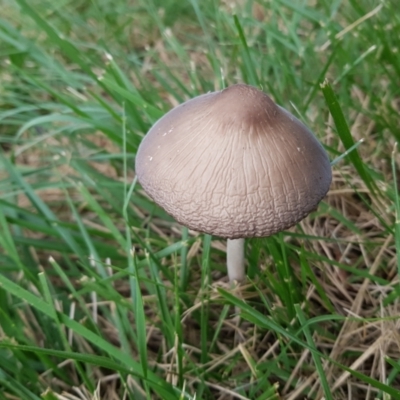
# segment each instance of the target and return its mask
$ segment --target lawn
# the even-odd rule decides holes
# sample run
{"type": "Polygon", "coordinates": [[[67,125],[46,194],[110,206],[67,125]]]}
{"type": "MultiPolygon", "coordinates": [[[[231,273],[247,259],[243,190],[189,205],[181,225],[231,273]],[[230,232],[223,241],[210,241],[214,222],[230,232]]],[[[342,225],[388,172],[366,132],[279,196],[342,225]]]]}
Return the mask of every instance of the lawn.
{"type": "Polygon", "coordinates": [[[353,400],[400,400],[400,202],[398,194],[400,119],[400,17],[397,0],[231,0],[76,0],[2,0],[0,18],[0,400],[150,399],[353,400]],[[245,253],[247,276],[245,284],[233,288],[226,278],[226,240],[190,230],[180,225],[145,194],[134,174],[135,154],[144,135],[157,120],[175,106],[197,95],[222,89],[237,82],[257,86],[310,127],[328,152],[332,165],[333,183],[317,209],[294,227],[270,237],[247,239],[245,253]]]}

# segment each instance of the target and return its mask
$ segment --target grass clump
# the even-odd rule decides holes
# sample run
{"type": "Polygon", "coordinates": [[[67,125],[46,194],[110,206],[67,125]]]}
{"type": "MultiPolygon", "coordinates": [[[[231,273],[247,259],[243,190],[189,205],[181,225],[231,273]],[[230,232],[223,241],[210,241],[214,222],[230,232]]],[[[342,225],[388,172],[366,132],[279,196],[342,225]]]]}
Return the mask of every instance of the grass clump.
{"type": "Polygon", "coordinates": [[[247,1],[230,2],[157,0],[77,2],[18,1],[4,1],[0,23],[0,329],[0,399],[146,399],[307,399],[400,399],[398,326],[399,304],[399,232],[398,161],[399,87],[400,67],[398,55],[400,22],[395,1],[331,2],[247,1]],[[136,149],[150,126],[169,109],[188,98],[241,81],[262,88],[309,125],[324,144],[335,163],[332,188],[318,210],[290,231],[268,238],[247,241],[248,284],[239,296],[229,288],[225,279],[225,242],[183,229],[147,197],[135,180],[133,168],[136,149]],[[235,324],[234,311],[240,309],[241,323],[235,324]]]}

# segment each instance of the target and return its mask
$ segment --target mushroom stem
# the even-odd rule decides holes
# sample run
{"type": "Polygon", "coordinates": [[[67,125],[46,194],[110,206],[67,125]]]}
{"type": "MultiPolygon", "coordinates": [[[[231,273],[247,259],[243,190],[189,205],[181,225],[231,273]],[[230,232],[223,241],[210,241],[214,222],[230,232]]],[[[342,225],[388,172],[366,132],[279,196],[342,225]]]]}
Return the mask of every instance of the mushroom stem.
{"type": "Polygon", "coordinates": [[[236,281],[239,283],[244,281],[245,277],[244,254],[244,238],[238,239],[227,239],[227,265],[228,275],[230,282],[236,281]]]}

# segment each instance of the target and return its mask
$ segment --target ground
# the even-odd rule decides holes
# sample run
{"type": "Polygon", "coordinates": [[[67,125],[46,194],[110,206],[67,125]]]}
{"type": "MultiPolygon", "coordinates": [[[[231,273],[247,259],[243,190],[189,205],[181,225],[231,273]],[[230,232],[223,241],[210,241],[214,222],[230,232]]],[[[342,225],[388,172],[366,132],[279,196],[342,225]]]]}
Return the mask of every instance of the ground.
{"type": "Polygon", "coordinates": [[[398,140],[399,136],[400,21],[396,1],[245,1],[107,0],[68,2],[3,0],[0,28],[0,399],[306,399],[400,399],[399,266],[398,140]],[[226,240],[188,230],[177,223],[150,199],[135,180],[134,161],[138,145],[152,124],[166,112],[189,98],[240,82],[257,86],[310,127],[326,149],[332,162],[333,180],[330,190],[315,212],[289,230],[268,238],[246,240],[247,282],[235,289],[226,281],[226,240]]]}

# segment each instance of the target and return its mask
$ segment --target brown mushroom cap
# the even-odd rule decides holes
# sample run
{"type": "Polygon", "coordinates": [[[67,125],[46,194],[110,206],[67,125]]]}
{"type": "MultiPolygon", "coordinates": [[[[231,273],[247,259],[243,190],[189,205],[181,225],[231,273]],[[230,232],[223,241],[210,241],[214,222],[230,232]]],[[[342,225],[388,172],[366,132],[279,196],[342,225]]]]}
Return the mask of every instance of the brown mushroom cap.
{"type": "Polygon", "coordinates": [[[325,150],[307,127],[290,113],[277,105],[263,92],[253,87],[239,84],[220,91],[199,96],[184,103],[170,111],[153,126],[142,141],[136,156],[136,173],[143,188],[153,199],[179,222],[191,229],[227,238],[261,237],[268,236],[292,226],[309,214],[327,193],[331,182],[331,166],[325,150]]]}

